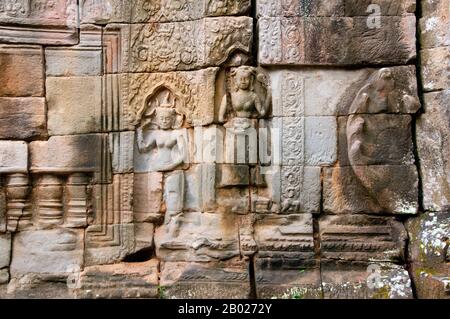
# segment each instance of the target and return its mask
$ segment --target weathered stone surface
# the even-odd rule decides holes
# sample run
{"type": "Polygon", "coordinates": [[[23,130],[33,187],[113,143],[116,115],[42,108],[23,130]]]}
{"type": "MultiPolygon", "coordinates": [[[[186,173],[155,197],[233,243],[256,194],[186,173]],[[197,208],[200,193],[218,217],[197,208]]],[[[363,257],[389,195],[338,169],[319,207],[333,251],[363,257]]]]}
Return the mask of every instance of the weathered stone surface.
{"type": "Polygon", "coordinates": [[[135,250],[138,255],[140,253],[144,255],[147,254],[152,253],[154,246],[154,224],[150,223],[135,223],[135,228],[134,232],[135,236],[135,250]]]}
{"type": "Polygon", "coordinates": [[[423,299],[449,299],[449,294],[450,286],[449,288],[450,278],[450,273],[449,271],[439,274],[434,274],[428,273],[424,271],[419,270],[420,274],[416,277],[415,282],[415,287],[418,298],[423,299]]]}
{"type": "MultiPolygon", "coordinates": [[[[72,13],[76,13],[76,11],[72,12],[69,10],[77,2],[73,0],[57,0],[52,3],[46,3],[39,0],[23,0],[15,1],[5,0],[0,6],[0,21],[2,24],[9,23],[29,25],[28,24],[66,25],[68,17],[72,13]]],[[[75,16],[70,18],[75,18],[75,16]]]]}
{"type": "Polygon", "coordinates": [[[416,72],[414,66],[399,66],[381,69],[331,70],[321,70],[306,68],[301,70],[284,69],[270,72],[272,85],[273,107],[273,115],[287,117],[348,115],[351,111],[351,104],[360,89],[370,96],[369,104],[378,103],[383,100],[383,96],[388,96],[387,107],[387,113],[416,113],[420,106],[418,101],[416,72]],[[383,95],[377,96],[375,88],[384,81],[383,95]],[[379,74],[386,74],[384,80],[379,74]]]}
{"type": "Polygon", "coordinates": [[[133,200],[134,174],[114,174],[110,184],[98,184],[93,187],[94,210],[95,213],[89,227],[86,229],[85,252],[85,265],[89,266],[93,265],[110,264],[122,261],[128,256],[134,254],[136,250],[143,248],[136,245],[135,226],[133,223],[133,200]]]}
{"type": "Polygon", "coordinates": [[[227,164],[218,166],[217,176],[218,178],[218,187],[237,186],[246,186],[250,185],[250,171],[249,166],[245,165],[232,165],[227,164]]]}
{"type": "Polygon", "coordinates": [[[257,11],[259,16],[316,16],[320,17],[339,16],[364,16],[369,15],[374,12],[369,5],[378,5],[380,9],[379,15],[384,16],[399,16],[414,13],[415,9],[415,2],[411,0],[379,0],[375,1],[371,0],[362,0],[356,1],[352,0],[314,1],[293,1],[289,2],[264,0],[257,0],[257,11]]]}
{"type": "MultiPolygon", "coordinates": [[[[130,16],[132,5],[128,1],[124,0],[80,0],[80,19],[82,23],[87,23],[104,24],[116,22],[121,23],[125,23],[130,22],[130,16]]],[[[139,4],[142,6],[142,3],[139,4]]]]}
{"type": "Polygon", "coordinates": [[[248,273],[248,266],[246,262],[234,259],[226,262],[204,263],[168,262],[161,263],[161,275],[160,284],[163,289],[160,292],[160,298],[177,298],[184,299],[188,298],[205,299],[217,298],[224,299],[241,299],[248,298],[250,294],[250,279],[248,273]]]}
{"type": "Polygon", "coordinates": [[[448,30],[450,27],[450,20],[448,6],[448,0],[443,1],[437,1],[434,3],[439,3],[443,6],[439,10],[428,14],[423,16],[420,20],[420,43],[422,48],[433,48],[445,46],[450,46],[450,36],[448,30]]]}
{"type": "Polygon", "coordinates": [[[222,214],[232,213],[239,214],[245,214],[249,213],[251,208],[249,202],[250,204],[250,193],[248,188],[222,188],[216,189],[216,202],[217,206],[216,211],[222,214]]]}
{"type": "Polygon", "coordinates": [[[151,172],[164,172],[182,168],[185,168],[189,162],[190,154],[188,133],[186,129],[177,129],[172,131],[155,129],[155,130],[148,129],[148,127],[144,127],[145,124],[151,124],[147,122],[142,125],[138,130],[136,136],[136,145],[134,149],[134,171],[138,173],[151,172]],[[160,151],[157,146],[164,140],[170,141],[167,147],[160,151]],[[171,151],[173,153],[165,153],[166,149],[171,151]]]}
{"type": "Polygon", "coordinates": [[[49,230],[36,230],[20,232],[14,236],[12,260],[10,270],[11,276],[16,277],[31,273],[61,275],[66,275],[76,268],[80,269],[83,263],[83,230],[72,230],[61,228],[49,230]]]}
{"type": "Polygon", "coordinates": [[[133,199],[134,209],[134,218],[136,222],[156,221],[161,219],[163,211],[163,191],[162,187],[163,179],[163,174],[159,172],[152,172],[148,173],[138,173],[134,174],[134,195],[133,199]]]}
{"type": "Polygon", "coordinates": [[[0,69],[0,262],[0,298],[351,298],[374,298],[449,297],[449,239],[448,112],[448,0],[421,1],[419,31],[416,35],[416,0],[271,1],[267,0],[135,0],[0,0],[0,69]],[[419,82],[415,68],[422,67],[419,82]],[[416,47],[421,49],[420,59],[416,59],[416,47]]]}
{"type": "Polygon", "coordinates": [[[335,117],[307,117],[305,120],[305,164],[312,166],[326,165],[333,164],[336,160],[337,146],[337,142],[336,138],[337,134],[337,125],[335,117]]]}
{"type": "Polygon", "coordinates": [[[46,141],[37,141],[30,143],[30,154],[31,170],[35,172],[75,172],[100,173],[102,169],[102,153],[105,154],[105,144],[107,150],[107,143],[105,143],[106,138],[100,134],[91,134],[89,135],[55,136],[46,141]]]}
{"type": "Polygon", "coordinates": [[[103,36],[102,41],[103,49],[103,54],[104,70],[105,74],[113,74],[127,72],[128,70],[128,62],[127,58],[129,53],[129,41],[128,43],[129,35],[128,28],[122,24],[109,24],[103,27],[103,36]]]}
{"type": "Polygon", "coordinates": [[[48,45],[73,45],[77,44],[78,40],[76,29],[72,28],[67,29],[63,28],[56,29],[52,26],[33,26],[31,29],[29,26],[1,25],[0,28],[0,41],[4,43],[18,44],[27,43],[25,44],[48,45]]]}
{"type": "Polygon", "coordinates": [[[422,17],[420,22],[421,32],[420,45],[421,43],[422,48],[428,48],[444,46],[448,46],[450,43],[450,36],[448,32],[450,20],[449,9],[450,2],[447,0],[443,0],[439,1],[421,1],[422,17]]]}
{"type": "Polygon", "coordinates": [[[444,0],[438,1],[431,0],[429,1],[421,1],[421,3],[420,3],[423,15],[430,15],[437,12],[444,12],[440,10],[444,10],[449,7],[448,6],[449,2],[448,0],[444,0]]]}
{"type": "Polygon", "coordinates": [[[196,20],[209,16],[243,15],[249,12],[250,6],[250,0],[230,0],[226,1],[214,0],[191,0],[180,2],[159,2],[149,3],[144,0],[138,0],[132,4],[125,0],[114,0],[110,1],[98,0],[83,0],[81,3],[81,18],[83,23],[91,23],[104,24],[114,22],[120,22],[124,23],[129,22],[134,23],[143,22],[147,23],[162,22],[170,22],[196,20]]]}
{"type": "Polygon", "coordinates": [[[7,287],[7,294],[5,294],[5,298],[23,299],[72,299],[73,295],[68,288],[68,274],[39,274],[31,273],[33,274],[16,275],[15,277],[11,277],[7,287]]]}
{"type": "Polygon", "coordinates": [[[289,2],[264,0],[257,0],[256,4],[257,6],[257,13],[259,17],[296,16],[342,16],[345,12],[345,7],[344,0],[328,1],[316,1],[312,2],[308,1],[300,2],[302,1],[293,1],[289,2]]]}
{"type": "Polygon", "coordinates": [[[286,214],[297,213],[318,213],[320,210],[320,202],[321,184],[320,167],[296,166],[282,166],[280,178],[279,191],[275,190],[275,194],[279,194],[281,212],[286,214]]]}
{"type": "Polygon", "coordinates": [[[412,117],[408,115],[386,114],[359,114],[348,117],[338,117],[339,131],[339,153],[338,157],[340,166],[389,165],[412,165],[415,161],[413,151],[412,127],[412,117]]]}
{"type": "Polygon", "coordinates": [[[257,218],[255,226],[255,240],[258,247],[258,259],[261,267],[269,269],[278,269],[298,267],[314,264],[313,220],[311,214],[303,214],[299,215],[263,215],[257,218]]]}
{"type": "Polygon", "coordinates": [[[450,125],[450,112],[448,106],[448,102],[450,98],[450,90],[439,92],[425,94],[425,113],[420,116],[417,122],[417,144],[420,161],[420,169],[422,181],[423,193],[423,203],[425,209],[433,211],[448,210],[450,201],[450,143],[449,139],[450,125]]]}
{"type": "Polygon", "coordinates": [[[324,169],[324,190],[323,188],[324,211],[335,214],[348,213],[382,213],[405,214],[416,214],[418,211],[418,176],[416,167],[412,165],[395,166],[389,165],[374,165],[370,166],[359,166],[328,168],[324,169]]]}
{"type": "MultiPolygon", "coordinates": [[[[8,283],[9,279],[9,273],[8,269],[0,269],[0,285],[8,283]]],[[[5,299],[5,295],[4,297],[5,292],[1,290],[3,290],[1,286],[0,287],[0,297],[3,299],[5,299]]]]}
{"type": "Polygon", "coordinates": [[[65,45],[76,44],[78,38],[76,29],[78,18],[78,12],[75,0],[58,0],[50,2],[43,2],[40,0],[21,0],[12,2],[9,0],[0,2],[0,22],[2,25],[0,29],[0,41],[10,43],[25,43],[51,45],[65,45]]]}
{"type": "Polygon", "coordinates": [[[295,269],[303,267],[310,267],[315,265],[314,256],[313,223],[311,214],[304,214],[300,215],[288,215],[284,216],[278,215],[263,215],[256,218],[255,228],[255,239],[258,250],[256,264],[261,271],[265,270],[269,271],[273,270],[290,269],[295,269]]]}
{"type": "Polygon", "coordinates": [[[86,267],[79,275],[75,291],[77,298],[101,299],[108,298],[158,298],[158,267],[159,261],[155,259],[146,262],[132,263],[121,263],[113,265],[95,266],[86,267]]]}
{"type": "Polygon", "coordinates": [[[261,215],[256,219],[255,228],[255,239],[258,250],[255,261],[255,271],[257,294],[258,298],[284,298],[289,299],[320,298],[321,292],[320,272],[315,257],[313,233],[313,222],[311,213],[300,215],[261,215]]]}
{"type": "Polygon", "coordinates": [[[17,141],[0,141],[0,173],[26,173],[28,169],[28,147],[25,142],[17,141]]]}
{"type": "Polygon", "coordinates": [[[67,77],[74,76],[98,76],[102,75],[102,31],[100,27],[88,26],[80,30],[80,40],[78,45],[69,47],[48,47],[45,49],[46,71],[46,76],[63,76],[67,77]]]}
{"type": "Polygon", "coordinates": [[[112,158],[112,167],[113,173],[117,174],[132,173],[134,170],[134,154],[135,132],[114,132],[109,134],[109,145],[110,151],[112,158]]]}
{"type": "Polygon", "coordinates": [[[4,233],[6,230],[6,193],[3,187],[0,187],[0,233],[4,233]]]}
{"type": "Polygon", "coordinates": [[[102,77],[48,77],[46,81],[46,94],[48,106],[48,124],[49,136],[101,132],[102,94],[102,77]]]}
{"type": "Polygon", "coordinates": [[[415,16],[397,17],[391,17],[383,16],[381,20],[381,27],[370,29],[367,24],[367,18],[359,17],[352,18],[348,17],[315,17],[261,18],[258,23],[259,31],[259,54],[258,61],[263,65],[349,65],[404,64],[416,57],[415,40],[415,16]]]}
{"type": "Polygon", "coordinates": [[[318,268],[314,269],[308,269],[301,267],[291,269],[273,270],[262,270],[259,265],[256,265],[256,280],[257,294],[258,298],[267,299],[322,299],[322,293],[320,272],[318,268]]]}
{"type": "Polygon", "coordinates": [[[252,40],[252,19],[248,17],[236,17],[224,18],[208,18],[194,21],[175,23],[133,24],[125,30],[129,32],[130,50],[128,58],[130,72],[150,72],[197,69],[212,66],[218,66],[224,63],[237,51],[247,55],[251,54],[252,40]]]}
{"type": "Polygon", "coordinates": [[[224,163],[224,137],[226,133],[224,131],[220,126],[216,125],[209,125],[211,126],[194,127],[192,136],[193,135],[192,139],[194,143],[194,148],[193,157],[191,160],[192,163],[206,163],[210,164],[217,163],[224,163]]]}
{"type": "Polygon", "coordinates": [[[435,213],[431,212],[423,215],[416,219],[408,221],[407,228],[409,234],[410,242],[408,253],[411,261],[412,274],[418,297],[426,299],[431,298],[449,298],[448,291],[448,284],[450,276],[450,254],[448,249],[450,234],[450,214],[446,212],[435,213]]]}
{"type": "Polygon", "coordinates": [[[129,255],[133,254],[136,248],[135,244],[134,225],[130,223],[126,224],[121,224],[91,225],[86,230],[86,240],[84,260],[84,264],[87,266],[113,264],[124,260],[129,255]]]}
{"type": "Polygon", "coordinates": [[[31,96],[40,97],[44,95],[44,60],[42,51],[39,47],[31,46],[8,46],[2,45],[0,48],[0,68],[2,71],[0,74],[0,81],[2,84],[0,87],[0,96],[15,97],[24,97],[31,96]]]}
{"type": "Polygon", "coordinates": [[[412,299],[413,295],[411,285],[411,281],[407,271],[402,266],[386,263],[364,263],[340,264],[323,262],[322,267],[322,276],[323,294],[325,299],[412,299]]]}
{"type": "Polygon", "coordinates": [[[284,69],[280,71],[274,71],[270,73],[272,82],[279,85],[272,85],[273,107],[273,116],[280,116],[296,117],[307,116],[335,116],[338,111],[339,102],[344,99],[346,92],[357,83],[363,80],[366,76],[366,70],[357,70],[353,71],[345,70],[317,70],[307,69],[300,71],[296,71],[288,69],[284,69]]]}
{"type": "Polygon", "coordinates": [[[202,126],[210,124],[214,121],[215,87],[217,68],[208,68],[204,70],[189,72],[181,72],[129,74],[126,79],[127,80],[128,94],[125,107],[127,115],[131,123],[136,123],[146,110],[150,111],[150,107],[154,107],[156,102],[162,103],[164,95],[168,90],[174,97],[174,106],[178,112],[184,115],[188,125],[202,126]]]}
{"type": "Polygon", "coordinates": [[[132,22],[166,22],[196,20],[208,16],[217,16],[236,15],[248,13],[250,6],[250,0],[244,0],[222,1],[214,0],[202,0],[194,1],[190,0],[183,3],[178,2],[162,4],[156,3],[149,5],[138,4],[144,0],[140,0],[132,9],[132,22]]]}
{"type": "MultiPolygon", "coordinates": [[[[1,269],[9,267],[10,263],[11,249],[11,235],[9,234],[0,234],[0,269],[1,269]]],[[[1,280],[0,278],[0,282],[2,282],[1,280]]]]}
{"type": "Polygon", "coordinates": [[[288,117],[286,118],[282,118],[282,127],[281,131],[282,139],[282,163],[289,165],[301,164],[304,163],[305,157],[305,147],[304,143],[305,139],[305,119],[301,117],[288,117]]]}
{"type": "Polygon", "coordinates": [[[404,259],[404,252],[407,235],[406,231],[402,223],[391,217],[378,217],[366,215],[343,215],[339,216],[325,216],[319,219],[319,223],[321,247],[321,254],[322,258],[332,260],[359,261],[402,262],[404,259]]]}
{"type": "Polygon", "coordinates": [[[439,270],[448,269],[448,259],[449,255],[448,246],[448,240],[450,237],[450,216],[449,212],[427,212],[418,218],[408,221],[407,225],[407,229],[410,236],[409,255],[411,261],[424,267],[434,268],[439,271],[439,270]]]}
{"type": "MultiPolygon", "coordinates": [[[[410,15],[415,13],[416,7],[416,1],[412,0],[361,0],[357,1],[351,0],[343,0],[345,7],[345,16],[365,16],[369,15],[378,14],[382,16],[395,16],[410,15]],[[369,5],[378,5],[380,10],[379,14],[373,7],[369,5]]],[[[341,0],[336,1],[338,2],[338,4],[341,0]]],[[[330,2],[336,2],[335,0],[330,2]]]]}
{"type": "Polygon", "coordinates": [[[158,228],[155,233],[156,255],[166,261],[182,261],[203,262],[219,260],[226,260],[240,255],[237,222],[237,218],[234,214],[212,213],[182,212],[184,213],[170,212],[166,212],[165,217],[164,225],[158,228]]]}
{"type": "Polygon", "coordinates": [[[185,192],[184,209],[191,211],[198,211],[207,212],[216,211],[217,207],[216,196],[216,167],[212,164],[201,164],[199,165],[192,165],[188,172],[186,170],[185,179],[185,192]]]}
{"type": "Polygon", "coordinates": [[[421,51],[421,58],[422,64],[421,70],[423,82],[423,86],[425,91],[433,91],[445,89],[450,89],[450,76],[449,78],[450,70],[450,47],[438,47],[440,48],[426,49],[421,51]]]}
{"type": "Polygon", "coordinates": [[[134,129],[130,121],[129,115],[125,112],[129,109],[126,106],[126,94],[127,88],[124,83],[125,81],[122,75],[116,74],[107,74],[102,77],[102,90],[101,94],[102,102],[102,107],[101,111],[97,110],[90,114],[101,114],[101,122],[103,131],[113,132],[130,130],[134,129]]]}
{"type": "Polygon", "coordinates": [[[0,98],[0,138],[7,139],[27,139],[35,137],[46,136],[46,123],[45,98],[0,98]]]}
{"type": "Polygon", "coordinates": [[[333,164],[336,159],[337,145],[336,136],[337,138],[337,126],[335,117],[320,116],[322,117],[283,117],[282,120],[281,136],[282,142],[282,165],[303,165],[316,166],[329,164],[333,164]]]}

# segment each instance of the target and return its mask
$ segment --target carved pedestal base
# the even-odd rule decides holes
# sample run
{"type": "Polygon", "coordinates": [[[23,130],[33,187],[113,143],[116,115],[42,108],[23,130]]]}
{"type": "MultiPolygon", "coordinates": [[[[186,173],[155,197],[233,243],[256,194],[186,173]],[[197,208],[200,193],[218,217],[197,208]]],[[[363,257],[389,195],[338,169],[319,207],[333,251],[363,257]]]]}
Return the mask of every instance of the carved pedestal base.
{"type": "Polygon", "coordinates": [[[30,190],[29,183],[28,174],[12,174],[7,177],[6,187],[8,203],[7,206],[7,230],[11,232],[16,232],[19,226],[24,227],[28,224],[30,224],[31,215],[29,211],[29,206],[27,203],[27,198],[30,190]]]}

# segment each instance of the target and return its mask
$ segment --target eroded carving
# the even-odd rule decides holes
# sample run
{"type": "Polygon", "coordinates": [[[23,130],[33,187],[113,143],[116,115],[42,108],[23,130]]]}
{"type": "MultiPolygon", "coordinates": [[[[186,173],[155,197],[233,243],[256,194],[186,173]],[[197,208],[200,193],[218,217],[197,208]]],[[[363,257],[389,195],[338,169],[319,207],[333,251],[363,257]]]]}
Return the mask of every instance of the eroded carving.
{"type": "Polygon", "coordinates": [[[396,82],[391,68],[382,68],[374,73],[368,80],[368,83],[361,88],[351,106],[349,112],[351,114],[361,114],[368,113],[372,114],[383,113],[415,113],[420,107],[420,102],[417,96],[412,96],[401,87],[396,89],[396,82]]]}
{"type": "Polygon", "coordinates": [[[233,114],[230,124],[240,127],[244,129],[250,127],[248,119],[254,119],[263,118],[268,115],[270,110],[271,96],[269,80],[266,74],[256,68],[247,66],[242,66],[232,70],[230,76],[230,93],[225,95],[220,106],[219,117],[219,122],[226,122],[228,115],[233,114]]]}
{"type": "Polygon", "coordinates": [[[186,161],[187,153],[186,147],[187,142],[180,133],[179,131],[172,131],[181,127],[184,121],[184,115],[177,113],[175,106],[175,96],[168,90],[163,89],[157,93],[155,97],[148,99],[146,103],[148,107],[142,115],[141,123],[137,131],[137,143],[139,151],[142,153],[152,152],[153,156],[150,171],[171,171],[175,169],[186,161]],[[153,125],[154,130],[148,128],[153,125]]]}
{"type": "Polygon", "coordinates": [[[187,161],[187,141],[183,131],[178,130],[184,123],[184,115],[177,112],[176,108],[177,98],[171,91],[166,88],[162,87],[147,98],[145,102],[146,107],[138,115],[141,119],[141,123],[137,130],[137,146],[140,153],[151,153],[149,171],[160,172],[172,172],[165,177],[164,197],[166,206],[165,223],[167,227],[167,236],[174,238],[178,236],[180,221],[184,206],[185,192],[185,180],[184,171],[175,169],[187,161]]]}
{"type": "Polygon", "coordinates": [[[29,225],[31,217],[29,202],[27,201],[31,188],[29,184],[29,179],[27,174],[12,174],[7,177],[6,187],[7,207],[6,217],[7,219],[7,231],[14,232],[18,229],[19,225],[22,227],[29,225]]]}
{"type": "Polygon", "coordinates": [[[341,133],[341,145],[346,147],[346,152],[341,158],[341,165],[350,167],[335,168],[331,174],[337,183],[325,183],[325,193],[329,194],[336,205],[334,211],[342,211],[359,212],[368,211],[413,214],[417,212],[418,205],[417,182],[417,171],[414,165],[414,157],[412,152],[411,115],[395,113],[415,113],[420,106],[417,96],[406,88],[399,80],[399,71],[407,72],[407,69],[383,68],[373,73],[359,91],[349,107],[349,116],[341,121],[341,131],[345,129],[345,135],[341,133]],[[341,188],[340,198],[334,196],[339,194],[333,193],[341,188]],[[356,198],[365,198],[365,200],[356,200],[356,198]]]}
{"type": "Polygon", "coordinates": [[[246,17],[221,18],[206,18],[201,20],[173,23],[133,24],[130,29],[130,67],[133,72],[177,71],[190,70],[212,66],[218,66],[226,62],[236,52],[241,52],[247,55],[251,54],[252,36],[251,32],[252,20],[246,17]]]}

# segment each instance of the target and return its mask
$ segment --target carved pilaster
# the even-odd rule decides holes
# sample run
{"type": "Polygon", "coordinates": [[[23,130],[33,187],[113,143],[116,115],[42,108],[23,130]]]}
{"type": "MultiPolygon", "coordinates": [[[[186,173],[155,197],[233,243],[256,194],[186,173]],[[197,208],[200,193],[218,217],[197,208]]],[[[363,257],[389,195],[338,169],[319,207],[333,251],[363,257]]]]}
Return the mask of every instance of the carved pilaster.
{"type": "Polygon", "coordinates": [[[29,194],[30,188],[28,174],[18,173],[16,174],[11,174],[6,177],[6,185],[7,207],[6,217],[7,219],[7,231],[15,232],[19,226],[19,221],[22,227],[30,223],[31,214],[28,208],[27,198],[29,194]]]}
{"type": "Polygon", "coordinates": [[[69,176],[66,186],[66,194],[68,198],[67,207],[67,217],[66,222],[68,227],[82,227],[87,226],[87,186],[89,182],[89,176],[85,174],[81,173],[76,173],[69,176]]]}
{"type": "Polygon", "coordinates": [[[39,222],[44,225],[58,225],[63,223],[63,205],[62,201],[63,191],[62,181],[60,177],[54,175],[46,174],[40,178],[37,188],[38,192],[38,198],[39,222]]]}

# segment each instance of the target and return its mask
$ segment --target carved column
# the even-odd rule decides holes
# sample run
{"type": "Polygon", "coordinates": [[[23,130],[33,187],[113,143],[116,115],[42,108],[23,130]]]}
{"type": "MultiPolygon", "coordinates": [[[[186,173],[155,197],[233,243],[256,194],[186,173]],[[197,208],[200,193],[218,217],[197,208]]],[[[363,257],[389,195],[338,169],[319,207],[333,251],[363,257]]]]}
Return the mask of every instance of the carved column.
{"type": "Polygon", "coordinates": [[[37,187],[38,195],[39,219],[39,223],[46,225],[58,225],[63,223],[63,205],[62,201],[63,193],[62,179],[54,175],[46,174],[41,177],[37,187]]]}
{"type": "Polygon", "coordinates": [[[23,173],[18,173],[7,176],[6,181],[7,210],[6,214],[7,218],[7,230],[13,232],[17,230],[19,223],[23,226],[30,223],[31,218],[31,214],[28,208],[27,198],[29,194],[30,188],[28,175],[23,173]]]}
{"type": "Polygon", "coordinates": [[[87,225],[87,187],[89,180],[89,176],[85,174],[81,173],[77,173],[70,175],[67,181],[66,188],[66,194],[68,198],[67,207],[67,217],[66,222],[69,227],[83,227],[87,225]]]}

